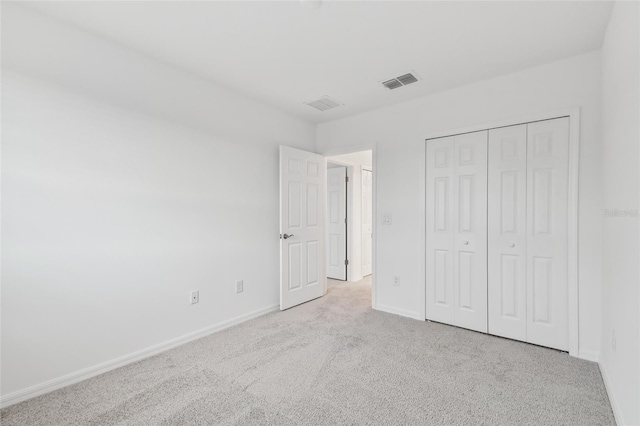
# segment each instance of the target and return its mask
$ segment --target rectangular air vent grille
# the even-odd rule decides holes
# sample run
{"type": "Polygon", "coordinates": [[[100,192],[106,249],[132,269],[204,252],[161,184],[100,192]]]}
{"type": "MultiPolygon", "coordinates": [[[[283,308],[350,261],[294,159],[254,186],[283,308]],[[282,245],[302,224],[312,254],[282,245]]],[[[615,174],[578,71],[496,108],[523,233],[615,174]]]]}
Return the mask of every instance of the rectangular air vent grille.
{"type": "Polygon", "coordinates": [[[403,85],[399,80],[395,79],[391,79],[384,82],[382,84],[389,89],[395,89],[403,86],[403,85]]]}
{"type": "Polygon", "coordinates": [[[406,85],[417,82],[418,80],[413,74],[409,73],[402,76],[398,77],[396,79],[404,85],[406,85]]]}
{"type": "Polygon", "coordinates": [[[413,73],[408,73],[401,76],[382,82],[383,86],[391,90],[396,89],[403,86],[414,83],[418,81],[418,79],[413,73]]]}
{"type": "Polygon", "coordinates": [[[320,111],[324,111],[344,105],[327,96],[324,96],[321,98],[313,101],[307,102],[305,104],[317,109],[320,111]]]}

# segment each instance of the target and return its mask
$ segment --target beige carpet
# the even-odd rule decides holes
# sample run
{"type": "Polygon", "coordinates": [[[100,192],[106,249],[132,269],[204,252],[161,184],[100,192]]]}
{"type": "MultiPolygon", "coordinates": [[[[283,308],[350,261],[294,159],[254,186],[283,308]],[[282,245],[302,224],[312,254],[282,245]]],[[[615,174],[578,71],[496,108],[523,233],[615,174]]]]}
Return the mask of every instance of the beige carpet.
{"type": "Polygon", "coordinates": [[[2,410],[2,425],[207,425],[212,424],[235,425],[336,425],[340,424],[415,425],[491,424],[512,425],[594,425],[615,424],[598,365],[570,357],[565,353],[434,323],[416,321],[370,309],[370,282],[365,280],[356,284],[330,281],[328,296],[286,311],[270,314],[139,362],[2,410]]]}

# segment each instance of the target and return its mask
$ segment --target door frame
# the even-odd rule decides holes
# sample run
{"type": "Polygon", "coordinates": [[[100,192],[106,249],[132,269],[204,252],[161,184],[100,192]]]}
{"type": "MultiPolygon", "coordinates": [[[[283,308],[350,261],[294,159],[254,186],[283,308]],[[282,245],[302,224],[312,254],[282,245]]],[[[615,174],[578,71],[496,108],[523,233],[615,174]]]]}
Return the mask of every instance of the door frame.
{"type": "MultiPolygon", "coordinates": [[[[364,171],[371,173],[371,177],[372,181],[371,186],[372,195],[371,200],[371,234],[373,239],[373,229],[375,223],[373,217],[373,170],[368,169],[364,165],[360,165],[360,173],[361,179],[360,183],[361,197],[361,206],[364,206],[363,196],[364,192],[362,182],[363,184],[363,179],[364,171]]],[[[362,272],[362,260],[364,252],[362,240],[362,235],[359,243],[361,247],[361,264],[360,266],[363,279],[365,276],[362,272]]],[[[373,240],[371,242],[371,274],[367,274],[366,276],[373,274],[373,240]]],[[[361,207],[360,215],[361,223],[361,227],[362,229],[363,214],[362,216],[363,208],[361,207]]],[[[373,163],[371,168],[373,169],[373,163]]]]}
{"type": "Polygon", "coordinates": [[[420,275],[423,285],[420,286],[421,296],[421,318],[426,319],[427,315],[426,308],[426,177],[426,140],[460,134],[516,125],[562,117],[570,117],[569,140],[568,193],[568,312],[569,354],[575,357],[593,360],[586,354],[581,354],[579,344],[579,311],[578,228],[579,164],[580,118],[580,107],[575,106],[542,113],[530,114],[502,120],[462,127],[452,128],[448,130],[428,133],[421,144],[419,187],[420,187],[419,210],[419,231],[422,236],[421,249],[420,275]]]}
{"type": "MultiPolygon", "coordinates": [[[[373,231],[372,252],[372,308],[376,310],[377,290],[376,292],[377,270],[376,272],[377,264],[376,244],[377,232],[376,208],[377,190],[377,180],[375,171],[377,167],[376,152],[376,142],[371,143],[337,148],[330,148],[319,153],[326,157],[339,156],[364,151],[372,151],[372,166],[373,170],[372,177],[372,233],[373,231]]],[[[332,159],[331,162],[347,166],[347,174],[349,178],[348,190],[353,194],[353,166],[332,159]]],[[[353,202],[352,197],[348,197],[347,208],[347,234],[351,230],[353,206],[349,204],[353,202]]],[[[347,280],[350,281],[351,275],[351,263],[347,269],[347,280]]],[[[346,256],[350,259],[350,251],[346,256]]]]}
{"type": "MultiPolygon", "coordinates": [[[[352,256],[350,256],[351,245],[349,235],[351,228],[351,217],[353,208],[351,195],[352,191],[351,187],[353,179],[353,167],[345,163],[339,161],[326,159],[327,166],[330,163],[338,166],[345,167],[346,176],[348,180],[345,184],[345,193],[346,197],[345,204],[345,214],[347,221],[345,224],[345,258],[350,261],[345,266],[345,281],[351,281],[352,274],[351,267],[351,260],[352,256]]],[[[329,231],[328,224],[325,234],[325,240],[329,231]]],[[[325,247],[328,247],[330,241],[326,240],[325,243],[325,247]]],[[[330,207],[327,199],[326,205],[327,209],[330,207]]],[[[328,255],[324,262],[328,264],[328,255]]],[[[327,183],[327,197],[328,195],[328,181],[327,183]]],[[[328,169],[327,167],[327,181],[328,179],[328,169]]]]}

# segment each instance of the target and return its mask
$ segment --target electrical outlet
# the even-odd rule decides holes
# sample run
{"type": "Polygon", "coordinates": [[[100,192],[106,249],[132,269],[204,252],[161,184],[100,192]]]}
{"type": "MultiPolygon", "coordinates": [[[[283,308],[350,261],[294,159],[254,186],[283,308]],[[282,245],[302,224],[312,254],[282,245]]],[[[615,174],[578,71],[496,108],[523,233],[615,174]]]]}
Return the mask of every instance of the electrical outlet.
{"type": "Polygon", "coordinates": [[[199,292],[197,289],[196,291],[192,291],[190,294],[190,302],[191,304],[195,304],[199,302],[199,292]]]}
{"type": "Polygon", "coordinates": [[[399,286],[400,284],[400,280],[399,276],[394,276],[393,281],[393,286],[399,286]]]}
{"type": "Polygon", "coordinates": [[[243,292],[243,280],[239,280],[235,282],[236,293],[240,293],[243,292]]]}
{"type": "Polygon", "coordinates": [[[385,225],[391,225],[392,223],[392,219],[391,215],[384,215],[382,219],[382,224],[385,225]]]}
{"type": "Polygon", "coordinates": [[[617,347],[616,334],[615,330],[612,330],[611,337],[611,346],[613,351],[615,352],[617,347]]]}

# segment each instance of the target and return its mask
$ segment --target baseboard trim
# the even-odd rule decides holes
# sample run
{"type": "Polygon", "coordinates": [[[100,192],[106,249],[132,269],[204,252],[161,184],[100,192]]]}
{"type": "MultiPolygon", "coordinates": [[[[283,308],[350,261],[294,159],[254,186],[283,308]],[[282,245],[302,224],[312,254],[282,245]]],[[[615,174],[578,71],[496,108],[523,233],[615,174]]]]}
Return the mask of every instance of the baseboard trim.
{"type": "Polygon", "coordinates": [[[380,304],[377,304],[373,309],[405,317],[424,321],[424,318],[421,318],[421,315],[417,312],[406,310],[399,308],[394,307],[380,304]]]}
{"type": "Polygon", "coordinates": [[[160,353],[192,341],[269,313],[279,310],[279,305],[274,305],[253,311],[181,336],[147,348],[65,375],[0,397],[0,407],[3,408],[76,383],[160,353]]]}
{"type": "Polygon", "coordinates": [[[577,357],[581,359],[598,363],[599,361],[599,352],[586,350],[582,350],[578,352],[578,356],[577,357]]]}
{"type": "Polygon", "coordinates": [[[616,424],[621,425],[625,425],[627,424],[624,420],[622,413],[616,401],[617,401],[609,378],[609,375],[603,363],[602,362],[598,362],[599,367],[607,393],[612,409],[616,423],[616,424]]]}

